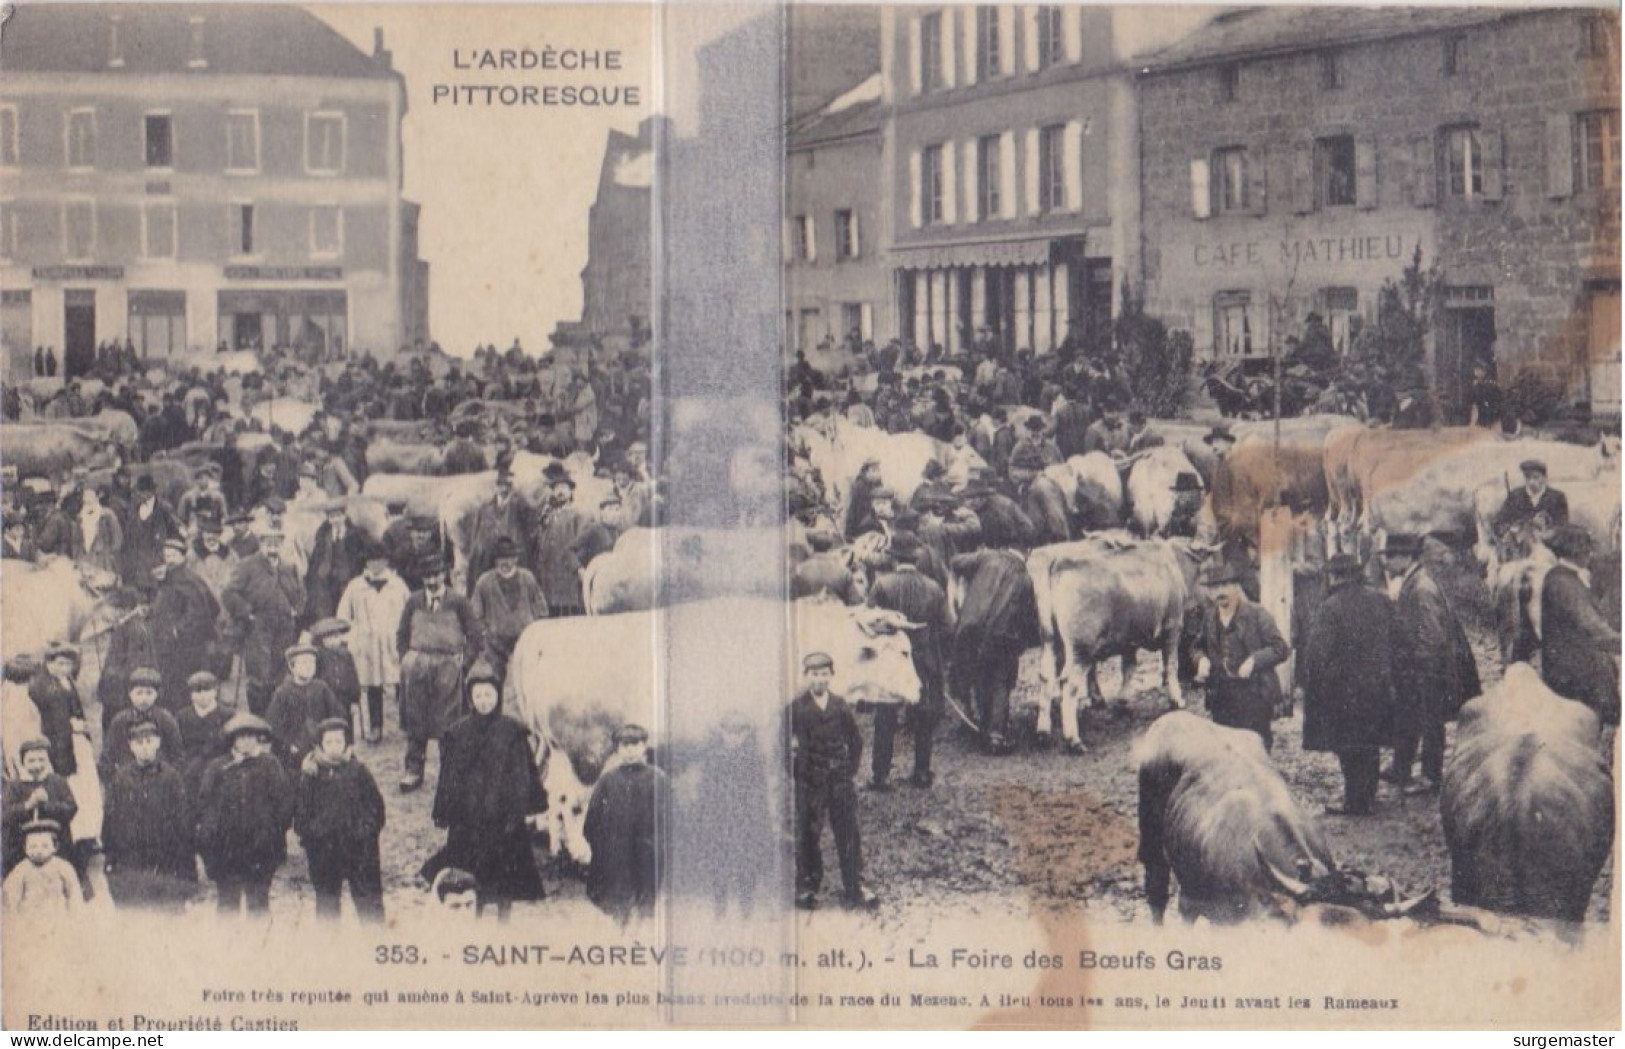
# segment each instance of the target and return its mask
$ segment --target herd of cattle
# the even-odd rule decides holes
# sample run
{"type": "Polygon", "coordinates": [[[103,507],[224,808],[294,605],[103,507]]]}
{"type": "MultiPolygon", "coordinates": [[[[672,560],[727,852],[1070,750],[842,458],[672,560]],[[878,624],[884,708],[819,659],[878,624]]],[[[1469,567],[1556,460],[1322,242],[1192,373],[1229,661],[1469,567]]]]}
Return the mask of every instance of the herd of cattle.
{"type": "MultiPolygon", "coordinates": [[[[1121,461],[1093,452],[1047,468],[1067,498],[1077,541],[1032,550],[1026,559],[1038,610],[1045,697],[1059,700],[1062,738],[1076,743],[1080,705],[1099,696],[1095,663],[1148,650],[1164,654],[1166,697],[1183,706],[1176,658],[1187,611],[1198,599],[1195,571],[1207,553],[1238,537],[1257,545],[1262,517],[1272,506],[1318,517],[1328,549],[1368,550],[1370,537],[1388,530],[1427,534],[1474,549],[1494,581],[1517,577],[1518,566],[1496,564],[1489,524],[1526,459],[1539,457],[1601,549],[1619,548],[1620,498],[1617,442],[1583,446],[1462,428],[1422,431],[1375,429],[1336,415],[1242,424],[1222,466],[1194,423],[1153,423],[1164,443],[1121,461]]],[[[509,711],[533,730],[554,848],[586,860],[582,818],[592,787],[610,756],[613,729],[631,721],[652,725],[673,752],[701,739],[729,713],[753,723],[765,751],[777,747],[784,673],[758,693],[734,680],[740,663],[794,668],[805,651],[828,651],[838,667],[834,690],[854,699],[913,704],[921,699],[906,622],[892,614],[813,596],[785,603],[785,581],[819,559],[850,559],[850,549],[813,553],[774,527],[723,529],[666,526],[628,529],[583,571],[586,618],[539,619],[521,637],[505,686],[509,711]],[[686,685],[681,710],[656,710],[664,682],[686,685]]],[[[1463,712],[1443,795],[1444,829],[1452,855],[1454,904],[1579,921],[1613,838],[1613,780],[1592,713],[1552,694],[1521,664],[1463,712]]],[[[1169,872],[1180,882],[1182,914],[1232,920],[1287,900],[1354,905],[1379,916],[1445,910],[1439,901],[1401,901],[1387,880],[1338,868],[1313,820],[1304,815],[1255,738],[1178,711],[1161,717],[1139,743],[1141,851],[1154,916],[1167,905],[1169,872]]],[[[443,446],[418,439],[411,424],[375,423],[367,455],[370,476],[346,505],[353,526],[379,540],[390,501],[437,520],[453,552],[454,575],[466,570],[474,516],[495,493],[495,471],[446,476],[443,446]]],[[[889,434],[837,418],[791,428],[790,454],[821,486],[822,507],[837,522],[864,462],[878,461],[881,479],[905,505],[934,462],[948,467],[955,449],[920,433],[889,434]]],[[[99,596],[108,582],[81,565],[7,562],[1,572],[7,656],[36,650],[55,637],[93,640],[102,624],[99,596]]],[[[0,433],[4,459],[25,475],[56,474],[78,463],[105,471],[108,442],[127,448],[136,435],[110,411],[92,418],[7,425],[0,433]]],[[[190,486],[194,469],[223,449],[198,443],[132,469],[152,474],[171,501],[190,486]]],[[[289,559],[302,571],[322,517],[319,504],[294,501],[282,519],[289,559]]],[[[562,461],[577,483],[575,503],[591,511],[610,490],[588,456],[562,461]]],[[[516,492],[541,502],[550,457],[520,452],[511,460],[516,492]]],[[[315,405],[285,399],[256,406],[256,418],[297,433],[316,417],[315,405]]],[[[5,684],[7,757],[15,745],[22,688],[5,684]]],[[[251,432],[231,438],[243,450],[271,438],[251,432]]],[[[1040,732],[1050,732],[1050,703],[1040,702],[1040,732]]],[[[950,598],[961,599],[967,580],[950,580],[950,598]]]]}

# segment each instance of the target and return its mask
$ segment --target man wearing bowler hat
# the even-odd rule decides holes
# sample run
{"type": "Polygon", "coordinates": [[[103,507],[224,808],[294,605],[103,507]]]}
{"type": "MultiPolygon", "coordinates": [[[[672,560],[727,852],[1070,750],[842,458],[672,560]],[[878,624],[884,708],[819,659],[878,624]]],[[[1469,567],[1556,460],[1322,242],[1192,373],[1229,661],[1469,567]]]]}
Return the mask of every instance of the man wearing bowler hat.
{"type": "Polygon", "coordinates": [[[208,586],[187,564],[186,542],[177,537],[164,541],[163,562],[152,570],[158,587],[150,609],[158,669],[164,676],[163,706],[173,714],[190,703],[185,683],[192,673],[208,667],[213,656],[217,621],[222,607],[208,586]]]}
{"type": "Polygon", "coordinates": [[[240,642],[249,711],[263,714],[284,668],[284,654],[297,638],[297,620],[305,605],[305,589],[294,570],[282,558],[282,532],[268,529],[259,539],[259,551],[241,561],[221,598],[240,642]]]}
{"type": "Polygon", "coordinates": [[[835,662],[827,653],[817,652],[806,655],[802,662],[806,684],[789,705],[787,716],[795,811],[797,908],[815,909],[823,878],[822,829],[827,818],[835,840],[847,905],[871,910],[879,901],[862,884],[862,861],[854,780],[861,762],[863,743],[855,715],[845,699],[831,690],[835,662]]]}
{"type": "Polygon", "coordinates": [[[535,542],[537,565],[537,578],[552,617],[579,615],[584,611],[579,562],[571,547],[590,524],[587,514],[573,504],[576,482],[562,463],[552,463],[543,471],[549,493],[547,505],[540,512],[535,542]]]}
{"type": "Polygon", "coordinates": [[[1381,746],[1389,743],[1394,710],[1393,661],[1396,624],[1393,604],[1386,596],[1364,585],[1362,564],[1350,554],[1332,556],[1326,567],[1328,596],[1316,610],[1300,653],[1300,680],[1304,696],[1303,748],[1310,751],[1330,751],[1338,757],[1344,780],[1344,804],[1326,810],[1333,815],[1369,815],[1373,809],[1377,793],[1381,746]]]}
{"type": "Polygon", "coordinates": [[[471,598],[481,577],[495,566],[497,559],[495,551],[500,540],[506,538],[522,561],[527,564],[531,561],[529,546],[535,527],[534,513],[525,500],[514,492],[514,479],[511,469],[505,466],[497,469],[494,496],[479,507],[469,534],[469,561],[467,577],[468,594],[471,598]]]}
{"type": "Polygon", "coordinates": [[[1620,717],[1620,634],[1602,614],[1590,589],[1589,561],[1592,545],[1590,534],[1576,524],[1555,528],[1546,541],[1559,563],[1548,571],[1542,584],[1543,629],[1541,643],[1541,677],[1554,692],[1590,706],[1606,724],[1617,724],[1620,717]]]}
{"type": "Polygon", "coordinates": [[[1212,599],[1204,614],[1196,645],[1197,669],[1195,681],[1206,684],[1207,706],[1215,723],[1256,732],[1268,750],[1272,743],[1271,721],[1283,697],[1275,669],[1292,651],[1281,635],[1272,616],[1259,605],[1247,600],[1243,593],[1241,576],[1234,566],[1221,562],[1208,565],[1201,578],[1212,599]]]}

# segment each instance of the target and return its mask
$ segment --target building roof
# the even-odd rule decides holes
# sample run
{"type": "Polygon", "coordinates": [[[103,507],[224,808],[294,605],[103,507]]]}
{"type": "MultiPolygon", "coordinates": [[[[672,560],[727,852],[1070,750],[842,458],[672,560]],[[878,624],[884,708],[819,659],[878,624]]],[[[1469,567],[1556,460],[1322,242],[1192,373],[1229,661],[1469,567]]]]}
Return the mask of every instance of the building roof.
{"type": "Polygon", "coordinates": [[[5,72],[100,73],[111,75],[154,74],[285,76],[385,79],[395,76],[387,64],[366,54],[314,15],[288,4],[72,3],[27,3],[17,5],[13,17],[5,23],[0,69],[5,72]],[[202,53],[207,66],[192,68],[193,19],[202,18],[202,53]],[[123,65],[114,66],[112,15],[118,15],[118,53],[123,65]]]}
{"type": "Polygon", "coordinates": [[[881,125],[881,73],[875,72],[841,94],[821,108],[791,125],[788,135],[789,148],[794,149],[878,132],[881,125]]]}
{"type": "Polygon", "coordinates": [[[1519,13],[1517,9],[1481,7],[1395,6],[1379,8],[1328,6],[1247,7],[1222,13],[1175,44],[1140,58],[1142,72],[1152,73],[1219,62],[1456,29],[1508,17],[1519,13]]]}

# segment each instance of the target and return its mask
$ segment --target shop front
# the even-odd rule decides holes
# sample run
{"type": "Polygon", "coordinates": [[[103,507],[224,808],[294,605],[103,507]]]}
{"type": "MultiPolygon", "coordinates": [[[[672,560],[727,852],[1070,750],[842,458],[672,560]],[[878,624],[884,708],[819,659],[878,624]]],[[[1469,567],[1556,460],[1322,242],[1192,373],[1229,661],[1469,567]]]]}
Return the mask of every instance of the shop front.
{"type": "Polygon", "coordinates": [[[257,289],[222,291],[218,293],[219,340],[233,349],[260,349],[280,346],[289,347],[303,354],[319,353],[324,357],[342,353],[348,342],[348,295],[343,289],[257,289]]]}

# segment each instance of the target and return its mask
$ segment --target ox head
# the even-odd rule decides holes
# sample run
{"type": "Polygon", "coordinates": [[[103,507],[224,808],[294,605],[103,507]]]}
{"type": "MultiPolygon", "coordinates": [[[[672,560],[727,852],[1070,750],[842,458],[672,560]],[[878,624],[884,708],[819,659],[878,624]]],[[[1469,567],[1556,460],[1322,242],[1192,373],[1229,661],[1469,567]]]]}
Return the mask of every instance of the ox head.
{"type": "Polygon", "coordinates": [[[852,614],[856,631],[845,660],[836,653],[836,677],[833,687],[854,702],[916,704],[920,699],[920,682],[913,662],[911,641],[907,631],[918,627],[896,612],[877,609],[855,609],[852,614]]]}
{"type": "Polygon", "coordinates": [[[1342,866],[1328,868],[1325,864],[1305,857],[1296,861],[1296,872],[1289,874],[1275,865],[1260,846],[1258,852],[1259,863],[1271,882],[1270,892],[1281,915],[1299,918],[1314,912],[1324,924],[1344,924],[1358,920],[1382,920],[1408,917],[1425,905],[1437,901],[1432,889],[1413,897],[1401,898],[1398,887],[1390,878],[1342,866]]]}

